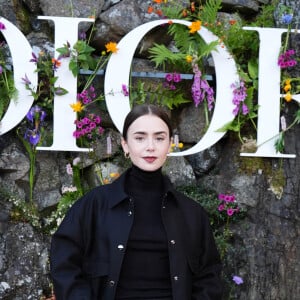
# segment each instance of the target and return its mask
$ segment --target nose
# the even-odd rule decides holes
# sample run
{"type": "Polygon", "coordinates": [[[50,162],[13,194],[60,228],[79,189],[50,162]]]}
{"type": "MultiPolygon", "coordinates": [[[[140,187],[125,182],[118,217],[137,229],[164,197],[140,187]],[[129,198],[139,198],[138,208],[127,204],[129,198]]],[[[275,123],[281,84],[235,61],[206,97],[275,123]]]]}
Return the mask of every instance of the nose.
{"type": "Polygon", "coordinates": [[[151,138],[149,138],[147,142],[147,151],[153,151],[155,147],[155,144],[153,139],[151,138]]]}

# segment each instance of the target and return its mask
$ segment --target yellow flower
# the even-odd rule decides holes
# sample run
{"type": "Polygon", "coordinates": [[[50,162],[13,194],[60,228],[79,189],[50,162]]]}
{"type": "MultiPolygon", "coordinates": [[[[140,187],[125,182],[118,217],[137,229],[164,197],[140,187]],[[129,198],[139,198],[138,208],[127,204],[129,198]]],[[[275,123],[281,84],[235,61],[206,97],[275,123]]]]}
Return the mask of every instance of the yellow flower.
{"type": "Polygon", "coordinates": [[[77,103],[71,104],[70,105],[70,106],[73,110],[75,112],[81,112],[84,108],[84,107],[80,101],[75,102],[77,103]]]}
{"type": "Polygon", "coordinates": [[[114,42],[110,42],[105,45],[105,46],[107,50],[105,51],[115,53],[118,51],[117,45],[118,44],[114,42]]]}
{"type": "Polygon", "coordinates": [[[197,20],[197,21],[191,23],[191,25],[187,27],[191,30],[188,32],[193,33],[194,33],[201,29],[201,21],[197,20]]]}
{"type": "Polygon", "coordinates": [[[285,82],[286,85],[290,85],[291,81],[291,79],[286,79],[285,82]]]}
{"type": "Polygon", "coordinates": [[[186,61],[187,63],[191,63],[193,59],[194,58],[190,55],[187,55],[186,57],[186,61]]]}
{"type": "Polygon", "coordinates": [[[284,97],[284,99],[288,102],[290,102],[292,100],[292,96],[290,92],[288,92],[284,97]]]}
{"type": "Polygon", "coordinates": [[[183,143],[181,141],[178,145],[178,149],[179,147],[180,149],[183,148],[183,143]]]}
{"type": "Polygon", "coordinates": [[[119,177],[119,173],[112,172],[111,174],[110,172],[110,177],[113,178],[119,177]]]}
{"type": "Polygon", "coordinates": [[[291,85],[290,84],[286,84],[284,87],[284,91],[287,92],[291,90],[291,85]]]}

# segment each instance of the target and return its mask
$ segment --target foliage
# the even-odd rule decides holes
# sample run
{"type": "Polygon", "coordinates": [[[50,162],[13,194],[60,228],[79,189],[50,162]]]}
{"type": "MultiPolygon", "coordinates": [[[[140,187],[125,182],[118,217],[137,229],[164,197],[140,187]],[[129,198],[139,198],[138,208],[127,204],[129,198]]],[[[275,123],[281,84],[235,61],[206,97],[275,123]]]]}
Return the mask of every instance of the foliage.
{"type": "MultiPolygon", "coordinates": [[[[0,121],[8,106],[11,99],[15,101],[16,101],[18,93],[15,87],[14,82],[13,74],[12,70],[9,65],[9,57],[5,42],[0,40],[0,100],[1,98],[0,105],[0,121]]],[[[1,36],[1,31],[6,29],[4,24],[0,22],[0,38],[1,36]]]]}
{"type": "Polygon", "coordinates": [[[223,276],[225,280],[228,297],[227,299],[232,299],[230,294],[236,287],[235,285],[243,284],[243,279],[236,275],[232,276],[232,270],[234,270],[234,262],[230,259],[229,255],[234,249],[233,242],[234,238],[234,234],[231,228],[233,224],[237,224],[246,217],[246,210],[240,207],[236,198],[233,194],[220,194],[217,196],[215,192],[208,190],[201,186],[183,186],[178,188],[178,190],[200,203],[208,214],[213,231],[216,244],[221,256],[224,265],[223,272],[223,276]]]}

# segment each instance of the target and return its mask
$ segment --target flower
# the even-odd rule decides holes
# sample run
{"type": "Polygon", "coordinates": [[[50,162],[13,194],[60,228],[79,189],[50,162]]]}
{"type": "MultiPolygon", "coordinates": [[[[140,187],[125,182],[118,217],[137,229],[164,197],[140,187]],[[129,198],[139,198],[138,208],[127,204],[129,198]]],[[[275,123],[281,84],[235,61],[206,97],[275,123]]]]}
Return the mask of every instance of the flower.
{"type": "Polygon", "coordinates": [[[25,133],[24,138],[25,139],[33,146],[35,146],[39,143],[40,139],[40,136],[41,138],[39,131],[35,129],[31,130],[32,129],[27,129],[25,133]]]}
{"type": "Polygon", "coordinates": [[[191,23],[191,25],[187,27],[191,30],[188,32],[193,33],[194,33],[201,29],[201,21],[197,20],[197,21],[191,23]]]}
{"type": "Polygon", "coordinates": [[[31,82],[28,78],[26,74],[25,75],[24,79],[23,77],[22,80],[25,85],[30,85],[31,83],[31,82]]]}
{"type": "Polygon", "coordinates": [[[194,79],[191,90],[192,90],[192,95],[194,103],[196,107],[201,103],[203,102],[206,97],[209,112],[213,108],[214,96],[214,92],[212,88],[209,85],[207,81],[201,78],[202,74],[196,62],[194,60],[192,63],[194,75],[194,79]]]}
{"type": "Polygon", "coordinates": [[[69,162],[66,166],[66,170],[67,174],[72,176],[73,174],[73,169],[70,163],[69,162]]]}
{"type": "Polygon", "coordinates": [[[45,111],[44,111],[37,105],[36,105],[30,109],[26,116],[28,120],[32,122],[37,120],[42,121],[43,121],[46,115],[45,111]]]}
{"type": "Polygon", "coordinates": [[[237,285],[243,284],[243,282],[244,282],[242,278],[236,275],[234,275],[232,279],[237,285]]]}
{"type": "Polygon", "coordinates": [[[129,92],[127,86],[124,84],[122,84],[122,92],[124,96],[129,96],[129,92]]]}
{"type": "Polygon", "coordinates": [[[118,51],[117,45],[118,44],[114,42],[110,42],[105,45],[105,46],[107,50],[105,51],[115,53],[118,51]]]}
{"type": "Polygon", "coordinates": [[[291,24],[293,17],[293,15],[291,14],[284,13],[281,18],[281,22],[284,24],[288,25],[291,24]]]}
{"type": "Polygon", "coordinates": [[[102,134],[104,130],[103,129],[100,125],[101,120],[100,116],[93,114],[89,114],[89,115],[82,118],[78,120],[75,120],[76,128],[76,129],[73,133],[73,138],[74,136],[77,140],[78,139],[82,137],[87,137],[88,140],[92,140],[95,137],[102,134]]]}
{"type": "Polygon", "coordinates": [[[284,97],[284,98],[286,101],[287,102],[291,102],[292,98],[292,96],[290,92],[286,93],[286,95],[284,97]]]}
{"type": "Polygon", "coordinates": [[[70,104],[70,106],[73,110],[75,112],[81,112],[84,108],[84,107],[80,101],[78,101],[74,104],[70,104]]]}
{"type": "Polygon", "coordinates": [[[243,115],[246,115],[249,111],[248,107],[247,106],[244,102],[247,96],[247,89],[244,81],[239,82],[241,83],[236,83],[231,85],[231,86],[233,89],[233,99],[232,101],[235,106],[236,106],[234,110],[233,109],[233,113],[236,117],[240,111],[241,106],[243,115]]]}
{"type": "Polygon", "coordinates": [[[186,61],[187,63],[191,63],[193,59],[194,58],[190,55],[187,55],[186,57],[186,61]]]}
{"type": "Polygon", "coordinates": [[[0,30],[2,30],[6,29],[5,24],[4,25],[1,21],[0,24],[0,30]]]}
{"type": "Polygon", "coordinates": [[[52,61],[51,59],[53,66],[53,70],[56,71],[59,66],[60,68],[61,64],[61,63],[58,59],[52,58],[52,61]]]}
{"type": "Polygon", "coordinates": [[[295,50],[291,49],[289,50],[287,50],[279,56],[278,60],[278,64],[282,69],[292,67],[296,65],[297,63],[297,61],[292,58],[292,54],[293,55],[295,54],[295,50]]]}
{"type": "Polygon", "coordinates": [[[219,199],[221,203],[218,206],[218,211],[222,212],[225,211],[226,211],[227,216],[230,217],[236,213],[239,212],[239,208],[235,200],[235,195],[231,194],[222,194],[222,193],[218,195],[218,199],[219,199]]]}

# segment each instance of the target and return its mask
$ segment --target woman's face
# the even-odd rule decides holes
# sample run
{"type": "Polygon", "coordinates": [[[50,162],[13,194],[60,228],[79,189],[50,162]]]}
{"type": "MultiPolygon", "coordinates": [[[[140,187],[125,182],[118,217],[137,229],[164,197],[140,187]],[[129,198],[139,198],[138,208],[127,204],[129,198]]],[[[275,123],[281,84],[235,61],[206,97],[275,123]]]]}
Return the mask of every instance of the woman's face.
{"type": "Polygon", "coordinates": [[[127,140],[122,139],[122,146],[125,153],[129,153],[130,158],[133,164],[143,170],[148,171],[154,171],[160,168],[164,163],[171,146],[171,141],[168,126],[162,119],[154,115],[145,115],[136,119],[129,127],[127,133],[127,140]]]}

